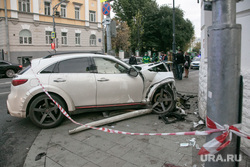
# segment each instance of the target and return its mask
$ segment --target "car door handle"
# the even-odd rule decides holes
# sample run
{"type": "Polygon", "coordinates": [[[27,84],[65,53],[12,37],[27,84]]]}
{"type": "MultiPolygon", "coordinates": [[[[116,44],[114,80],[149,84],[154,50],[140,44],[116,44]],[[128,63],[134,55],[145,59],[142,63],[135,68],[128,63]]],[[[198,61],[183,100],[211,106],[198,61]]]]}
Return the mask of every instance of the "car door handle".
{"type": "Polygon", "coordinates": [[[59,79],[55,79],[54,82],[66,82],[66,80],[61,78],[57,78],[59,79]]]}
{"type": "Polygon", "coordinates": [[[101,78],[96,81],[103,82],[108,81],[110,80],[105,78],[101,78]]]}

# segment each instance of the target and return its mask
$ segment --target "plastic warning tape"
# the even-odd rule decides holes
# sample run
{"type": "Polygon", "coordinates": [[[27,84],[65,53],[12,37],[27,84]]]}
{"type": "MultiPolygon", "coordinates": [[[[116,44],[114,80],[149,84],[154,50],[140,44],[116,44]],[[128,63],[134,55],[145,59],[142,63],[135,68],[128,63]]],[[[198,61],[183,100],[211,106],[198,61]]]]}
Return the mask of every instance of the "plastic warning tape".
{"type": "MultiPolygon", "coordinates": [[[[38,78],[36,77],[40,86],[41,86],[43,90],[46,94],[56,105],[64,115],[65,116],[71,121],[75,124],[87,127],[92,129],[99,130],[104,132],[111,133],[129,135],[153,136],[168,136],[175,135],[173,136],[194,135],[208,135],[212,133],[219,132],[223,132],[221,135],[204,144],[203,147],[199,150],[198,154],[201,155],[211,154],[215,154],[224,148],[229,145],[232,139],[232,135],[233,133],[237,135],[238,136],[245,138],[250,139],[250,135],[240,130],[239,131],[240,124],[238,124],[230,126],[226,124],[226,125],[222,126],[219,124],[210,119],[210,118],[206,117],[206,126],[212,130],[202,131],[181,132],[169,133],[137,133],[121,131],[107,128],[103,127],[99,127],[99,128],[86,125],[79,123],[73,120],[68,114],[51,96],[44,87],[38,78]]],[[[36,75],[33,70],[32,70],[35,76],[37,76],[36,75]]]]}

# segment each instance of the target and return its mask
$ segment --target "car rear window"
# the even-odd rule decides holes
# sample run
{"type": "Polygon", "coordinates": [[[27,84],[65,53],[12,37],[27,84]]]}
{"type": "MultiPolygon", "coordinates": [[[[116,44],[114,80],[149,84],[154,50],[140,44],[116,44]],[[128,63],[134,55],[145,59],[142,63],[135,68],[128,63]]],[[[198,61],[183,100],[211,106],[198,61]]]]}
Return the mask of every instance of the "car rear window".
{"type": "Polygon", "coordinates": [[[51,65],[43,70],[43,71],[40,72],[42,73],[53,73],[54,67],[55,69],[55,64],[53,64],[51,65]]]}
{"type": "Polygon", "coordinates": [[[21,70],[18,74],[21,75],[23,74],[31,68],[30,64],[29,66],[26,67],[21,70]]]}

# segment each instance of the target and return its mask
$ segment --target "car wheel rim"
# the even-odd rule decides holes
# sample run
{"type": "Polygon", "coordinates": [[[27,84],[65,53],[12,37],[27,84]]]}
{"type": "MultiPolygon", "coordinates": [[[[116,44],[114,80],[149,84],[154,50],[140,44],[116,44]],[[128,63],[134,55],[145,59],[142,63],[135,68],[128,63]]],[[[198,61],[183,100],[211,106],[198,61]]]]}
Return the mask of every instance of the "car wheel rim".
{"type": "Polygon", "coordinates": [[[46,98],[38,102],[37,103],[34,108],[34,117],[37,123],[39,123],[41,125],[51,125],[56,123],[60,117],[61,113],[58,108],[49,98],[46,98]]]}
{"type": "Polygon", "coordinates": [[[169,109],[170,111],[172,104],[173,106],[173,97],[172,97],[173,95],[168,91],[163,88],[162,88],[160,92],[156,94],[156,95],[153,100],[154,104],[153,106],[153,110],[157,113],[161,114],[169,112],[169,109]]]}
{"type": "Polygon", "coordinates": [[[13,77],[14,75],[14,71],[12,70],[7,70],[6,72],[6,76],[9,77],[13,77]]]}

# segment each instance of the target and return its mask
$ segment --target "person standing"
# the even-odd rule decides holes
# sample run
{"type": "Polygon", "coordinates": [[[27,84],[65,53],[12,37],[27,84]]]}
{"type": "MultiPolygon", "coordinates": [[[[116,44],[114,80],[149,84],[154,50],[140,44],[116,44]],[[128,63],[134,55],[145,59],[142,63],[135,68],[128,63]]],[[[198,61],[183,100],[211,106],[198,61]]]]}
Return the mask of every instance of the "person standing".
{"type": "Polygon", "coordinates": [[[184,78],[188,78],[190,64],[191,62],[190,57],[186,51],[185,54],[184,59],[185,63],[184,64],[185,74],[184,78]]]}
{"type": "Polygon", "coordinates": [[[176,56],[176,61],[177,69],[176,74],[177,72],[177,78],[180,80],[182,80],[182,76],[183,70],[184,59],[183,52],[180,50],[179,50],[176,56]]]}
{"type": "Polygon", "coordinates": [[[158,62],[159,61],[159,57],[155,54],[157,53],[153,53],[152,60],[153,64],[154,62],[158,62]]]}
{"type": "Polygon", "coordinates": [[[144,64],[150,63],[150,57],[149,57],[147,52],[145,52],[145,55],[144,55],[142,60],[144,64]]]}
{"type": "Polygon", "coordinates": [[[132,54],[129,60],[129,64],[132,65],[137,65],[137,61],[135,56],[132,54]]]}

